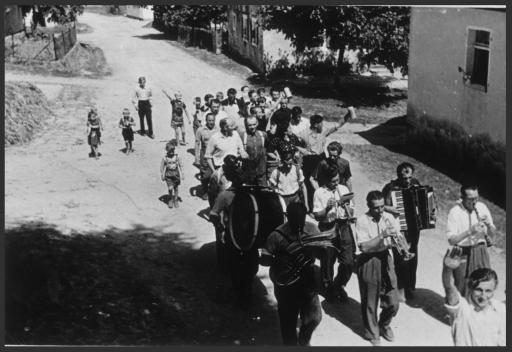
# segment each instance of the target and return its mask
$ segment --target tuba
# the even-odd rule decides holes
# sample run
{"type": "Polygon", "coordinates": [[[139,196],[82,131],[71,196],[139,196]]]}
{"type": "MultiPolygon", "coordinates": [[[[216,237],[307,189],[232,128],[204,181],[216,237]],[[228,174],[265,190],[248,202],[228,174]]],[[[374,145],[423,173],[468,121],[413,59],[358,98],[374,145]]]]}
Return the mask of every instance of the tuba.
{"type": "Polygon", "coordinates": [[[392,246],[396,248],[399,254],[404,261],[408,261],[413,258],[416,254],[409,252],[409,246],[406,240],[404,235],[399,230],[398,233],[387,218],[385,218],[386,226],[387,226],[386,231],[393,235],[389,237],[391,238],[392,246]]]}

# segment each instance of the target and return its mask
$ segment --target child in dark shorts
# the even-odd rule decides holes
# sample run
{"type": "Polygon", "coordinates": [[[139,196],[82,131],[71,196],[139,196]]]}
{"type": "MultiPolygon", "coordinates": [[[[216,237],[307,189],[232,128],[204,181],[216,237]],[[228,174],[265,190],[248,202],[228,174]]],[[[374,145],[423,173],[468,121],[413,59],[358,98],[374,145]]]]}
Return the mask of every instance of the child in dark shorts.
{"type": "Polygon", "coordinates": [[[132,143],[134,139],[134,133],[131,127],[136,124],[132,116],[131,118],[129,109],[125,108],[122,113],[123,115],[119,122],[119,126],[122,130],[122,135],[125,142],[126,148],[126,155],[133,151],[132,143]]]}
{"type": "Polygon", "coordinates": [[[184,180],[184,175],[182,171],[181,161],[178,156],[175,152],[176,144],[177,144],[174,139],[166,144],[166,153],[162,160],[160,169],[162,181],[165,181],[167,185],[170,198],[169,199],[168,204],[169,208],[178,207],[178,187],[182,180],[184,180]]]}

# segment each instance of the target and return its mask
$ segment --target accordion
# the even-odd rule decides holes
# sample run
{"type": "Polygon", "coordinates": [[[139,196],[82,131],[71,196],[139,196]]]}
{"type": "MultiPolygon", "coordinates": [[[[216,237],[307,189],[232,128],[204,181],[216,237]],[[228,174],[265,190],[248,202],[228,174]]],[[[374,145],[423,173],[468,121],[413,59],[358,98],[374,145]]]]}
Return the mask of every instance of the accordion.
{"type": "Polygon", "coordinates": [[[435,228],[436,219],[433,213],[436,207],[433,189],[431,186],[415,186],[408,188],[395,188],[390,191],[392,205],[400,212],[399,219],[401,231],[426,229],[435,228]]]}

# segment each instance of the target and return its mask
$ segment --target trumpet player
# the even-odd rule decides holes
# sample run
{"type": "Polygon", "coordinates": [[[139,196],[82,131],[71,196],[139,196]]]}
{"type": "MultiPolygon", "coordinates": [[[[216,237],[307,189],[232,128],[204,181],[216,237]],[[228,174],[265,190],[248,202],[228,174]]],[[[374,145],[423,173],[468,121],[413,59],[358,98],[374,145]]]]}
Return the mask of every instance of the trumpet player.
{"type": "Polygon", "coordinates": [[[461,186],[461,198],[449,212],[447,222],[447,235],[449,244],[458,247],[462,249],[461,263],[453,272],[455,286],[464,297],[466,290],[466,280],[473,271],[480,268],[490,268],[490,259],[487,247],[493,244],[490,239],[494,237],[496,229],[492,217],[488,208],[485,204],[479,201],[478,186],[469,184],[461,186]]]}
{"type": "Polygon", "coordinates": [[[384,211],[385,204],[383,194],[376,190],[368,193],[366,198],[368,211],[357,218],[355,227],[358,256],[356,272],[358,276],[363,320],[365,327],[365,337],[375,346],[380,345],[380,336],[389,341],[394,341],[394,335],[390,325],[392,319],[397,313],[399,306],[399,300],[397,286],[397,281],[391,247],[397,244],[395,237],[400,234],[400,225],[394,216],[384,211]],[[381,309],[380,318],[377,315],[379,300],[381,309]]]}

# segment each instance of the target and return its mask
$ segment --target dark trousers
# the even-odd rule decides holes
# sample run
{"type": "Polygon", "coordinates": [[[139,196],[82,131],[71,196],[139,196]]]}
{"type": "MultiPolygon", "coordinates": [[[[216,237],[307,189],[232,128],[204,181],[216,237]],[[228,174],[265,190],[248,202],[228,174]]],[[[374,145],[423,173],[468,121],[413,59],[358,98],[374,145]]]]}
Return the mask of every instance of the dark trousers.
{"type": "Polygon", "coordinates": [[[409,252],[416,254],[413,258],[405,262],[393,246],[394,263],[397,277],[398,287],[400,289],[416,289],[416,276],[418,261],[418,253],[419,231],[406,231],[404,235],[407,241],[410,245],[409,252]]]}
{"type": "MultiPolygon", "coordinates": [[[[380,334],[380,327],[385,327],[389,325],[393,317],[397,314],[399,306],[398,292],[396,288],[396,278],[393,267],[388,268],[386,264],[387,251],[374,255],[362,254],[359,260],[360,262],[357,269],[360,294],[361,296],[361,308],[363,320],[365,327],[365,337],[369,339],[379,338],[380,334]],[[377,313],[380,299],[381,312],[378,319],[377,313]]],[[[388,261],[393,266],[391,260],[388,261]]]]}
{"type": "Polygon", "coordinates": [[[199,165],[201,183],[203,190],[204,194],[208,192],[208,185],[211,177],[213,173],[205,158],[203,156],[200,160],[200,167],[199,165]]]}
{"type": "Polygon", "coordinates": [[[333,249],[327,249],[325,257],[321,259],[322,275],[322,279],[327,289],[329,294],[335,294],[341,290],[348,282],[354,270],[354,261],[355,245],[352,234],[352,231],[349,225],[346,221],[338,221],[335,226],[336,236],[334,243],[335,247],[338,248],[339,252],[337,252],[333,249]],[[334,266],[337,258],[339,262],[336,276],[333,280],[334,272],[334,266]]]}
{"type": "Polygon", "coordinates": [[[490,259],[486,244],[480,244],[470,247],[462,247],[463,250],[461,259],[461,263],[458,268],[453,271],[454,279],[454,283],[457,288],[463,297],[466,293],[466,283],[467,279],[472,272],[477,269],[482,268],[490,268],[490,259]]]}
{"type": "Polygon", "coordinates": [[[304,269],[309,271],[297,282],[289,286],[279,286],[274,284],[274,292],[277,299],[281,333],[284,345],[299,345],[308,346],[313,332],[320,322],[322,317],[321,308],[318,296],[314,287],[314,267],[304,269]],[[296,327],[300,315],[301,324],[298,335],[296,327]]]}
{"type": "Polygon", "coordinates": [[[257,273],[259,268],[258,257],[259,257],[257,248],[253,248],[247,251],[242,252],[236,249],[228,240],[226,244],[223,244],[217,241],[218,257],[218,261],[221,269],[221,273],[229,274],[237,301],[238,304],[248,307],[252,301],[252,286],[254,278],[257,273]]]}
{"type": "Polygon", "coordinates": [[[149,101],[148,100],[144,100],[144,101],[139,100],[138,103],[138,113],[140,121],[140,132],[141,134],[145,133],[145,128],[144,117],[146,117],[148,128],[148,134],[151,135],[153,134],[152,119],[152,114],[151,105],[149,101]]]}
{"type": "Polygon", "coordinates": [[[309,209],[313,209],[313,197],[315,190],[309,179],[312,174],[316,168],[323,156],[314,154],[312,155],[305,155],[303,158],[303,163],[302,167],[305,179],[304,183],[306,187],[308,202],[309,209]]]}

